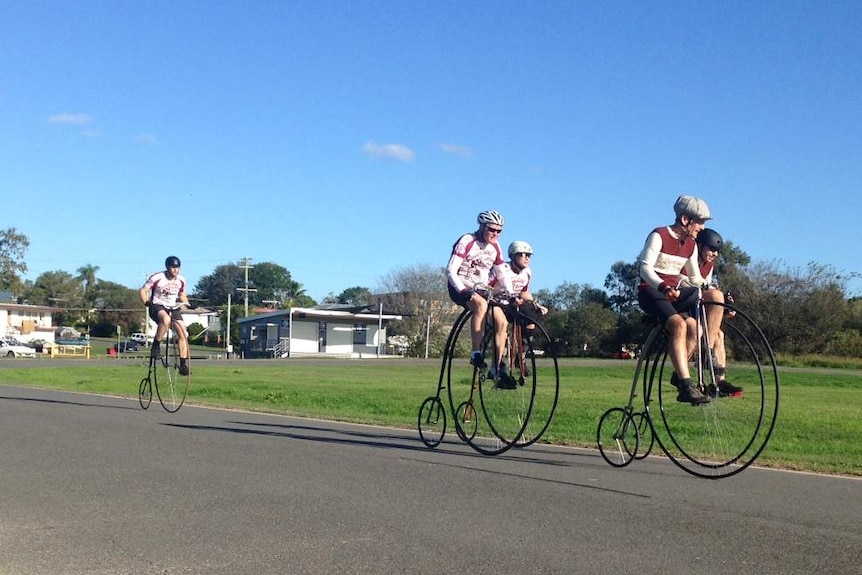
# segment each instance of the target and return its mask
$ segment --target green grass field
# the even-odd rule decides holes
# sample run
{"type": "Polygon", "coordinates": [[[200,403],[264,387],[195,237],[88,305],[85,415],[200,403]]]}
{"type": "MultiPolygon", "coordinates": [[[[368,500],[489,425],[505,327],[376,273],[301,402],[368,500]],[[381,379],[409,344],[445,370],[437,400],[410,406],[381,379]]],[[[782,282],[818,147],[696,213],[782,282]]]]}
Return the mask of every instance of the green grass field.
{"type": "MultiPolygon", "coordinates": [[[[299,360],[195,361],[193,368],[193,382],[187,403],[415,429],[418,407],[424,398],[435,393],[440,369],[438,360],[391,359],[387,360],[299,360]]],[[[757,465],[862,476],[862,374],[856,370],[782,368],[780,408],[776,429],[757,465]]],[[[561,392],[558,410],[544,441],[559,444],[594,447],[597,421],[606,408],[625,405],[635,365],[633,361],[564,360],[560,361],[561,392]]],[[[28,364],[28,360],[6,360],[0,368],[0,384],[46,387],[135,398],[146,368],[142,362],[131,360],[64,360],[55,366],[28,364]]]]}

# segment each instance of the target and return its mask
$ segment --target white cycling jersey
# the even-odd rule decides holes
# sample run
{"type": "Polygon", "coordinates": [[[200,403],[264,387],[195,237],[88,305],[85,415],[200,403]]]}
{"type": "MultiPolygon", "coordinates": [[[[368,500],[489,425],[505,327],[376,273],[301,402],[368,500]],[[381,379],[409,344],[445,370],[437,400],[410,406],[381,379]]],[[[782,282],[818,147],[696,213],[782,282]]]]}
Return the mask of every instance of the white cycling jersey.
{"type": "Polygon", "coordinates": [[[176,307],[180,294],[185,293],[186,279],[181,275],[177,275],[174,279],[169,279],[164,271],[150,275],[145,284],[150,291],[150,302],[157,305],[161,305],[169,308],[176,307]]]}
{"type": "MultiPolygon", "coordinates": [[[[482,242],[477,239],[476,234],[464,234],[455,244],[447,268],[447,276],[449,284],[457,291],[462,292],[471,288],[476,284],[487,284],[492,267],[501,270],[504,262],[499,244],[495,241],[489,242],[482,242]]],[[[503,283],[508,287],[512,286],[504,276],[503,283]]]]}
{"type": "MultiPolygon", "coordinates": [[[[503,265],[503,269],[502,273],[509,278],[512,288],[512,293],[518,295],[523,293],[529,291],[532,275],[531,267],[524,267],[518,274],[512,269],[511,264],[508,262],[503,265]]],[[[497,268],[493,268],[490,274],[490,284],[493,288],[494,293],[499,297],[504,297],[509,295],[498,276],[497,268]]]]}

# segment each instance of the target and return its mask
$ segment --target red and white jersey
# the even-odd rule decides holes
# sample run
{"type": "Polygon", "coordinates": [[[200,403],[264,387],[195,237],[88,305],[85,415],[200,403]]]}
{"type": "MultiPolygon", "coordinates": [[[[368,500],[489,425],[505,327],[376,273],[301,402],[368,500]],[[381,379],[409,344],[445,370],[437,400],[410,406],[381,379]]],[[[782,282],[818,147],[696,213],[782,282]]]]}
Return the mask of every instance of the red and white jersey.
{"type": "Polygon", "coordinates": [[[181,275],[177,275],[174,279],[169,279],[164,271],[150,275],[145,284],[150,291],[150,301],[155,304],[164,306],[169,308],[175,307],[180,294],[185,293],[186,279],[181,275]]]}
{"type": "Polygon", "coordinates": [[[670,227],[660,227],[651,232],[639,257],[640,279],[639,290],[651,286],[663,292],[664,286],[677,287],[683,273],[691,278],[695,279],[700,277],[697,255],[697,249],[694,239],[687,237],[681,239],[674,233],[670,227]]]}
{"type": "Polygon", "coordinates": [[[704,283],[714,287],[713,282],[714,262],[706,261],[700,264],[699,269],[701,275],[704,279],[704,283]]]}
{"type": "Polygon", "coordinates": [[[488,284],[491,268],[500,267],[505,263],[502,256],[502,252],[497,242],[482,242],[471,233],[463,235],[455,244],[447,267],[447,278],[450,285],[460,292],[470,289],[477,283],[488,284]]]}
{"type": "MultiPolygon", "coordinates": [[[[525,267],[518,274],[513,270],[510,262],[505,262],[502,267],[502,273],[509,278],[512,288],[511,294],[521,294],[529,291],[532,275],[531,267],[525,267]]],[[[496,295],[502,297],[508,296],[510,292],[507,292],[500,282],[496,268],[491,271],[489,284],[494,288],[493,290],[496,295]]]]}

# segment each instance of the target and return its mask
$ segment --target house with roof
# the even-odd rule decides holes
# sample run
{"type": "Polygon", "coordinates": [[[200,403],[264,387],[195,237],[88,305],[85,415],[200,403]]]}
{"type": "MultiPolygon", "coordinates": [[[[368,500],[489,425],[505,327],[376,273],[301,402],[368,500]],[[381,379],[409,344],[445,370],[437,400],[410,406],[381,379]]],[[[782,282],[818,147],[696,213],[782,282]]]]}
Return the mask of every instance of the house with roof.
{"type": "Polygon", "coordinates": [[[54,341],[54,328],[52,324],[52,314],[61,310],[55,307],[34,305],[19,303],[15,296],[9,292],[0,292],[0,338],[13,337],[24,342],[39,340],[54,341]]]}
{"type": "Polygon", "coordinates": [[[238,319],[236,323],[240,326],[240,339],[237,352],[246,358],[336,357],[350,358],[385,357],[387,348],[386,330],[390,322],[402,319],[400,315],[383,313],[382,307],[377,310],[364,306],[325,305],[314,308],[294,308],[275,310],[238,319]]]}

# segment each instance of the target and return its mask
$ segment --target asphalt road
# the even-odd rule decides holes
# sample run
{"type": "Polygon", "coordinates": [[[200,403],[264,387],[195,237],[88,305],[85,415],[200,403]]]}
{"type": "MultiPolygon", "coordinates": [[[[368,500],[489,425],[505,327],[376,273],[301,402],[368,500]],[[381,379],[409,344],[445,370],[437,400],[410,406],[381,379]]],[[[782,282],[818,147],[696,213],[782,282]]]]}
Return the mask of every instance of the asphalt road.
{"type": "Polygon", "coordinates": [[[862,573],[862,480],[756,469],[717,482],[691,477],[657,456],[619,470],[608,466],[595,451],[537,446],[492,458],[481,456],[452,438],[433,451],[424,447],[415,432],[187,406],[171,416],[155,402],[146,412],[131,400],[0,385],[0,575],[124,574],[438,574],[643,573],[777,574],[862,573]]]}

